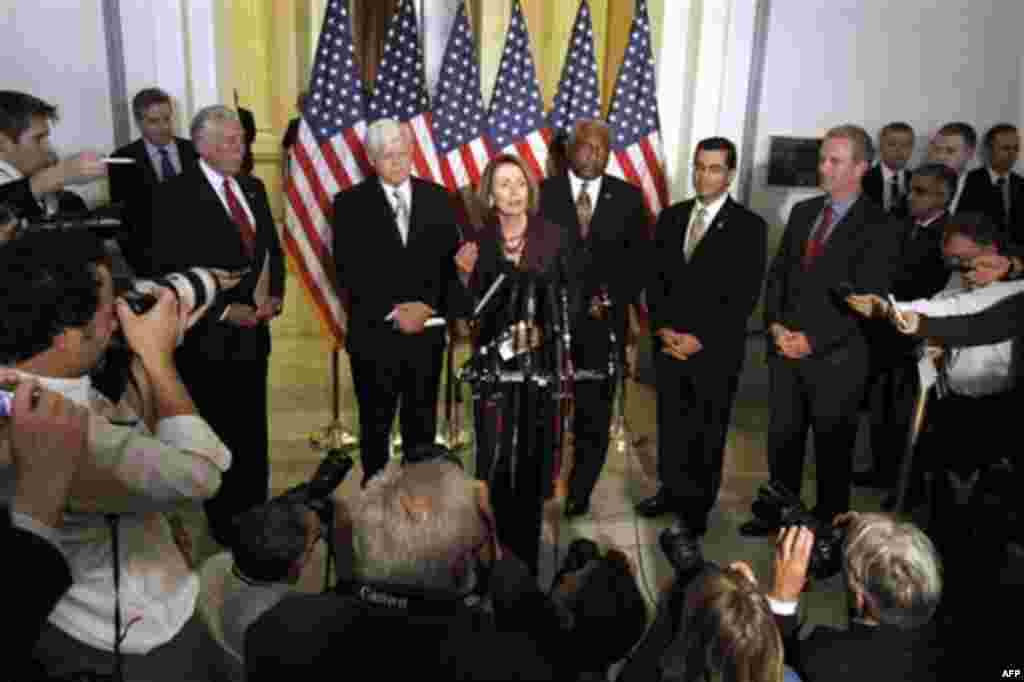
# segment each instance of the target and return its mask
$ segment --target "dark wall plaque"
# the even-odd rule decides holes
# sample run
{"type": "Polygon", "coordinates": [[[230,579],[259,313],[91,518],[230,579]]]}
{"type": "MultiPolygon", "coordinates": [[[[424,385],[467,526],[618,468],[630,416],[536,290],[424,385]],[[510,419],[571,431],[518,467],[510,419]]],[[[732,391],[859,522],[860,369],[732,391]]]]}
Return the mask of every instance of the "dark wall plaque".
{"type": "Polygon", "coordinates": [[[802,138],[779,136],[772,136],[767,181],[768,185],[799,187],[816,187],[818,183],[817,167],[819,151],[822,140],[818,138],[802,138]]]}

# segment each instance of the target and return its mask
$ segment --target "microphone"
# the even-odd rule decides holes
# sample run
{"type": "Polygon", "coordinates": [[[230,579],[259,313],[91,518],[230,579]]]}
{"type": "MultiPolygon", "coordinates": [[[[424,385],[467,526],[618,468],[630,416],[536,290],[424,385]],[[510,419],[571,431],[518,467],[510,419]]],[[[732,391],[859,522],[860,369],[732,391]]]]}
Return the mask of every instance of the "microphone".
{"type": "Polygon", "coordinates": [[[526,345],[525,353],[523,356],[523,364],[524,376],[528,378],[532,375],[532,360],[531,339],[536,317],[536,278],[528,275],[526,280],[525,293],[526,345]]]}

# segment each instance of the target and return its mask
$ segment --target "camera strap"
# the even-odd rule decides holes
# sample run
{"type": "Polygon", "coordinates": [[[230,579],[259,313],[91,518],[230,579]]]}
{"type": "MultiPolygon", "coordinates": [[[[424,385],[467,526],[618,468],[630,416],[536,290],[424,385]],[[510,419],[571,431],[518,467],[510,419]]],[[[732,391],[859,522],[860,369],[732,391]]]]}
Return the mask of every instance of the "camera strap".
{"type": "Polygon", "coordinates": [[[120,574],[119,527],[119,514],[107,514],[105,518],[111,530],[113,558],[114,604],[114,630],[113,651],[115,659],[114,664],[114,679],[119,682],[123,682],[123,662],[121,650],[121,644],[126,632],[122,633],[121,613],[119,596],[120,574]]]}
{"type": "Polygon", "coordinates": [[[449,618],[464,610],[476,610],[481,607],[482,599],[474,592],[467,594],[444,590],[427,590],[397,585],[351,581],[339,581],[335,589],[339,595],[347,595],[369,606],[404,612],[412,616],[437,617],[449,618]]]}

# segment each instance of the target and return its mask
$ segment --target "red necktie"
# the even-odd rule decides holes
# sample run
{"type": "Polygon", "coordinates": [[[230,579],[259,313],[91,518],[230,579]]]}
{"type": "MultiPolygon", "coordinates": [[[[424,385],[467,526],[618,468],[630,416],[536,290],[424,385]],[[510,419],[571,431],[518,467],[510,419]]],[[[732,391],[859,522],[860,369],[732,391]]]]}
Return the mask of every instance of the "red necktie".
{"type": "Polygon", "coordinates": [[[251,260],[255,252],[255,232],[251,223],[245,210],[233,192],[229,179],[225,177],[224,184],[224,189],[227,202],[231,214],[234,221],[238,226],[239,232],[247,257],[251,260]]]}
{"type": "Polygon", "coordinates": [[[823,210],[820,223],[812,236],[808,239],[802,261],[804,269],[811,267],[816,258],[820,255],[823,250],[833,219],[833,209],[831,204],[827,204],[823,210]]]}

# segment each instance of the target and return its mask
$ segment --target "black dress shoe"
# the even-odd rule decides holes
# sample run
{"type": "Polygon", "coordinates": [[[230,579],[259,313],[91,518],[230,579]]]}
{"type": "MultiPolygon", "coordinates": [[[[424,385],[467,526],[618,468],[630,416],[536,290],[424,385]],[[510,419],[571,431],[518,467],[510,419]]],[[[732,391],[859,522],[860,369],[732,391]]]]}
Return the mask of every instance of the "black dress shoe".
{"type": "Polygon", "coordinates": [[[663,530],[659,535],[659,546],[678,576],[687,575],[693,572],[703,561],[699,539],[696,533],[683,524],[678,523],[663,530]]]}
{"type": "Polygon", "coordinates": [[[739,532],[742,536],[749,537],[761,537],[773,535],[778,532],[779,527],[776,525],[755,517],[739,526],[739,532]]]}
{"type": "Polygon", "coordinates": [[[583,502],[572,499],[568,499],[565,504],[564,511],[565,518],[570,519],[584,515],[589,512],[589,501],[583,502]]]}
{"type": "Polygon", "coordinates": [[[635,507],[636,512],[642,516],[650,518],[656,517],[671,512],[677,511],[678,506],[673,498],[663,489],[658,491],[655,495],[639,502],[635,507]]]}

